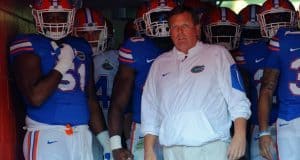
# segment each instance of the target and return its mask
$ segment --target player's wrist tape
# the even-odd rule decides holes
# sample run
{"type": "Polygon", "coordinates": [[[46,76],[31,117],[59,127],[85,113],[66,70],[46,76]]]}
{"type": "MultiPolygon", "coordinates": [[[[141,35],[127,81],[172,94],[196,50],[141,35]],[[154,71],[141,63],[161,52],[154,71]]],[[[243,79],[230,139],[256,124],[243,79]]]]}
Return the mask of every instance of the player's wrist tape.
{"type": "Polygon", "coordinates": [[[96,135],[97,139],[100,143],[105,151],[110,151],[110,147],[109,140],[110,142],[109,138],[109,134],[107,130],[106,131],[100,132],[100,133],[96,135]]]}
{"type": "Polygon", "coordinates": [[[265,131],[260,131],[258,135],[259,138],[263,136],[270,135],[271,135],[271,132],[268,130],[263,130],[265,131]]]}
{"type": "Polygon", "coordinates": [[[111,150],[114,150],[122,148],[121,141],[121,137],[119,135],[115,135],[115,136],[110,137],[110,140],[111,150]]]}

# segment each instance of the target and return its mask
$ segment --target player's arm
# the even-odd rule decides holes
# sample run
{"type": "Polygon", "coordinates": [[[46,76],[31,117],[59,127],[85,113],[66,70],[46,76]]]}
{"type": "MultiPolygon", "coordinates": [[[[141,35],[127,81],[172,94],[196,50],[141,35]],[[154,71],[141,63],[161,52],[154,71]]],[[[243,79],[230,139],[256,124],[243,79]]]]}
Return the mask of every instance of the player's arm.
{"type": "Polygon", "coordinates": [[[271,109],[272,106],[273,94],[276,88],[279,75],[279,71],[276,69],[265,69],[264,72],[262,79],[262,86],[261,86],[259,99],[258,106],[258,113],[259,127],[260,131],[263,131],[268,129],[269,123],[268,125],[269,119],[269,113],[271,109]]]}
{"type": "Polygon", "coordinates": [[[279,74],[279,70],[275,69],[265,69],[264,72],[262,80],[262,86],[261,86],[259,99],[258,106],[258,117],[260,133],[260,140],[259,138],[260,144],[260,151],[262,155],[268,159],[271,159],[270,146],[272,142],[268,129],[269,115],[272,106],[273,94],[276,88],[278,80],[279,74]]]}
{"type": "Polygon", "coordinates": [[[13,61],[13,69],[16,82],[22,94],[31,105],[35,106],[39,106],[52,94],[54,90],[56,90],[59,83],[62,77],[62,76],[58,71],[54,70],[50,71],[47,75],[43,75],[41,69],[41,62],[40,58],[36,55],[32,53],[28,53],[24,54],[20,54],[15,57],[13,61]]]}
{"type": "Polygon", "coordinates": [[[111,102],[108,114],[108,118],[109,130],[111,138],[111,143],[113,151],[113,153],[116,159],[122,158],[132,157],[132,156],[129,151],[124,151],[121,147],[121,137],[123,126],[122,127],[123,121],[123,114],[131,97],[134,83],[135,75],[135,70],[126,65],[122,64],[120,64],[118,70],[118,71],[115,77],[114,82],[112,93],[111,102]]]}
{"type": "MultiPolygon", "coordinates": [[[[52,94],[54,90],[56,90],[61,79],[63,74],[64,74],[73,66],[74,52],[71,46],[67,44],[63,44],[59,47],[53,40],[51,43],[54,52],[58,55],[58,59],[56,64],[51,71],[47,74],[42,74],[41,65],[41,60],[38,56],[33,53],[20,53],[14,59],[13,64],[13,68],[17,84],[19,87],[23,95],[27,100],[30,103],[34,106],[39,106],[52,94]]],[[[15,52],[19,46],[13,46],[11,52],[15,52]]],[[[31,45],[26,44],[29,49],[33,49],[31,43],[32,42],[27,42],[31,45]]]]}
{"type": "Polygon", "coordinates": [[[96,97],[96,92],[94,80],[94,74],[93,63],[92,63],[90,68],[90,72],[88,81],[87,90],[86,88],[88,98],[88,102],[90,109],[90,124],[91,129],[96,136],[98,132],[99,133],[107,129],[102,111],[96,97]]]}
{"type": "Polygon", "coordinates": [[[113,159],[111,158],[106,158],[108,157],[112,157],[111,149],[109,141],[109,134],[107,130],[107,125],[106,127],[104,116],[102,112],[102,110],[97,100],[96,95],[96,91],[94,79],[94,70],[93,61],[91,60],[90,72],[87,86],[86,90],[88,99],[88,104],[90,111],[90,120],[89,125],[92,131],[103,148],[103,157],[106,159],[113,159]]]}

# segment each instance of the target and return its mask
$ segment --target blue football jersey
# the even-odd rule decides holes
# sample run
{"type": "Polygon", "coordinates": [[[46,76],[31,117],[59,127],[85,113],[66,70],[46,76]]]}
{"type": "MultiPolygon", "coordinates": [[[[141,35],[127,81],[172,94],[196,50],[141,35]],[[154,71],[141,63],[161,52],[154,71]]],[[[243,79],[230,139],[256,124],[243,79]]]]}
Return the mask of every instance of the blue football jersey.
{"type": "Polygon", "coordinates": [[[155,59],[161,52],[161,51],[151,40],[147,38],[137,37],[134,37],[127,39],[121,47],[119,51],[119,62],[123,64],[127,65],[135,70],[135,81],[133,94],[131,104],[132,102],[133,121],[139,123],[141,122],[141,98],[143,87],[147,77],[150,67],[152,63],[155,59]]]}
{"type": "Polygon", "coordinates": [[[108,109],[110,105],[111,96],[112,92],[114,78],[118,69],[119,62],[118,61],[118,50],[110,50],[108,51],[102,52],[94,56],[93,61],[94,59],[94,74],[96,91],[97,99],[101,106],[102,106],[102,110],[106,121],[107,123],[107,117],[108,109]]]}
{"type": "MultiPolygon", "coordinates": [[[[31,105],[25,100],[27,108],[27,115],[33,120],[44,123],[62,125],[69,124],[74,125],[87,124],[89,120],[89,111],[85,89],[89,75],[91,59],[91,50],[88,43],[82,39],[69,36],[61,40],[61,43],[65,43],[70,45],[74,49],[76,56],[73,62],[75,65],[64,74],[57,88],[40,107],[36,107],[31,105]]],[[[10,47],[10,56],[12,60],[20,54],[26,54],[30,53],[34,54],[40,58],[42,74],[45,75],[49,73],[55,66],[57,61],[58,53],[55,52],[50,44],[51,40],[41,35],[35,34],[28,35],[21,35],[17,37],[10,47]]]]}
{"type": "Polygon", "coordinates": [[[280,70],[280,74],[278,82],[279,108],[279,112],[278,114],[279,118],[286,120],[291,120],[300,117],[300,42],[299,44],[300,38],[300,33],[287,30],[288,29],[280,28],[277,33],[271,40],[269,44],[269,49],[271,50],[271,54],[268,60],[266,67],[280,70]]]}
{"type": "MultiPolygon", "coordinates": [[[[265,67],[268,56],[269,57],[270,53],[268,49],[268,46],[266,41],[262,40],[259,41],[254,43],[246,44],[242,43],[240,45],[238,53],[234,55],[234,57],[240,69],[246,71],[249,77],[249,93],[249,98],[251,101],[251,109],[252,113],[251,118],[251,123],[257,125],[258,125],[258,119],[257,115],[258,111],[258,99],[261,86],[261,79],[263,76],[263,71],[265,67]]],[[[274,96],[273,99],[273,104],[271,112],[269,119],[269,124],[271,124],[275,122],[277,118],[277,116],[278,104],[276,100],[276,96],[274,96]]]]}

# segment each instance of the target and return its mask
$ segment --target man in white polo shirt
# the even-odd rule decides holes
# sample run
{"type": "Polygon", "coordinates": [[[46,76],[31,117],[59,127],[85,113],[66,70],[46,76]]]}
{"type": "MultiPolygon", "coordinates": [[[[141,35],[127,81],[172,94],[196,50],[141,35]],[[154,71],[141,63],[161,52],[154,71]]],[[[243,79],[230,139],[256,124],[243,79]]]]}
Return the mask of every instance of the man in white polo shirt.
{"type": "Polygon", "coordinates": [[[198,41],[199,33],[199,23],[192,9],[182,6],[172,10],[169,17],[169,22],[171,38],[175,46],[169,51],[163,54],[156,59],[151,68],[143,90],[142,103],[141,127],[145,137],[145,160],[155,159],[155,153],[153,147],[158,136],[160,144],[164,146],[163,152],[165,160],[190,160],[213,159],[223,160],[228,159],[232,160],[238,159],[244,155],[246,144],[246,121],[250,115],[250,103],[245,94],[243,85],[235,63],[230,54],[224,47],[213,45],[209,45],[198,41]],[[230,133],[231,121],[234,121],[234,134],[231,140],[230,133]]]}

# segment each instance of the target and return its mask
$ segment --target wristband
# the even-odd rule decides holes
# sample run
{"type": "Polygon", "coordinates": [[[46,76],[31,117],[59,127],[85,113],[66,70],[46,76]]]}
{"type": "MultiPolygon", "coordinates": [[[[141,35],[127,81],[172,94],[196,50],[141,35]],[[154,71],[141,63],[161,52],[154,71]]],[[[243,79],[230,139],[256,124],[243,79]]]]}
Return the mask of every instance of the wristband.
{"type": "Polygon", "coordinates": [[[110,150],[109,139],[109,135],[108,131],[102,131],[104,132],[99,132],[101,133],[97,134],[97,137],[96,135],[97,139],[100,143],[104,149],[105,150],[110,150]]]}
{"type": "Polygon", "coordinates": [[[261,138],[262,136],[271,135],[271,132],[269,130],[266,130],[259,132],[258,137],[261,138]]]}
{"type": "Polygon", "coordinates": [[[111,150],[114,150],[122,148],[121,141],[121,137],[119,135],[115,135],[111,137],[110,136],[110,140],[111,150]]]}

